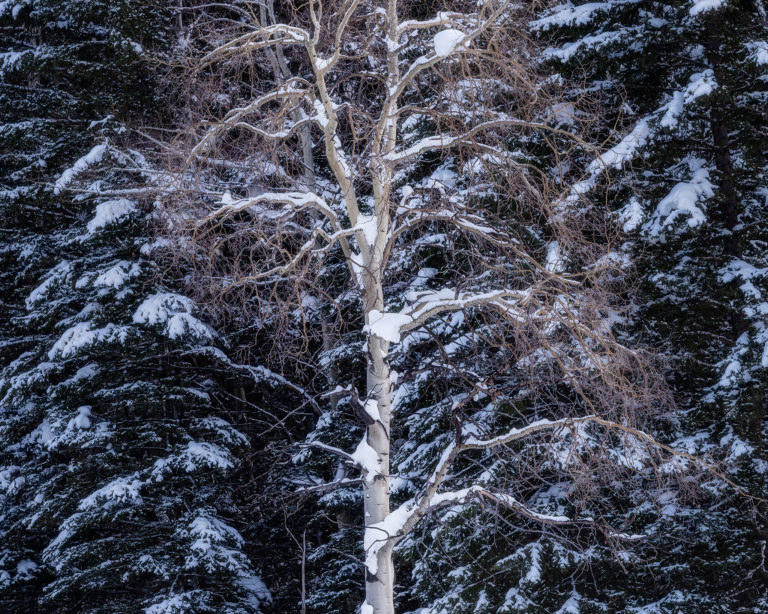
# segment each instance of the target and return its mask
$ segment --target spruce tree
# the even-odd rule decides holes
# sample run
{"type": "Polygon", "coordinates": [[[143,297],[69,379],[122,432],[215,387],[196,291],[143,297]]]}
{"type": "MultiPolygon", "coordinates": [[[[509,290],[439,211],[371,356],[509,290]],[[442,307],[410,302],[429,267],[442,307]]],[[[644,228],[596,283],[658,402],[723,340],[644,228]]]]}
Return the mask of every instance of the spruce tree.
{"type": "Polygon", "coordinates": [[[4,50],[2,65],[2,161],[3,347],[0,380],[0,569],[2,601],[10,612],[257,612],[269,595],[246,554],[234,484],[221,480],[236,469],[249,441],[221,414],[232,367],[222,353],[220,336],[193,315],[194,302],[178,293],[177,281],[160,278],[151,238],[153,199],[144,197],[150,169],[139,151],[116,147],[132,123],[157,115],[159,84],[140,54],[170,37],[172,13],[164,7],[110,2],[38,2],[0,4],[4,50]]]}
{"type": "MultiPolygon", "coordinates": [[[[766,273],[764,247],[767,211],[766,148],[768,144],[764,106],[766,95],[766,11],[762,1],[749,2],[610,2],[560,5],[541,14],[530,26],[549,45],[545,55],[566,78],[584,81],[583,90],[600,100],[604,115],[602,134],[612,140],[616,131],[634,134],[638,147],[632,161],[609,169],[609,181],[595,187],[593,199],[616,212],[626,233],[625,255],[635,263],[638,283],[634,312],[624,335],[659,350],[668,357],[667,381],[672,385],[679,408],[660,433],[675,447],[710,458],[732,479],[753,495],[762,496],[766,488],[765,425],[766,345],[766,273]]],[[[592,592],[607,611],[680,612],[761,612],[766,610],[765,511],[762,505],[718,481],[702,477],[693,502],[661,488],[652,501],[627,501],[627,517],[648,521],[648,540],[620,566],[601,554],[594,562],[583,592],[592,592]]],[[[542,576],[551,591],[559,582],[542,576]]]]}

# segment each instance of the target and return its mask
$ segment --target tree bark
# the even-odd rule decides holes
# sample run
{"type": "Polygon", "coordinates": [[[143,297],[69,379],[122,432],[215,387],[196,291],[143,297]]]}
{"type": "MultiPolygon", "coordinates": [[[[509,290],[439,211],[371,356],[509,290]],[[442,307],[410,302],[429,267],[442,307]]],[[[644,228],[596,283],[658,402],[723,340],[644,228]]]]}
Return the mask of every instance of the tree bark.
{"type": "MultiPolygon", "coordinates": [[[[367,475],[363,483],[364,505],[364,525],[368,531],[370,526],[385,520],[390,513],[389,490],[390,450],[390,434],[392,387],[391,374],[387,358],[390,342],[372,334],[368,338],[367,375],[367,396],[376,400],[379,419],[367,426],[366,439],[368,444],[375,452],[379,460],[378,473],[374,475],[367,475]]],[[[392,542],[388,543],[378,551],[376,573],[372,575],[366,567],[366,601],[373,609],[373,614],[394,614],[394,567],[392,557],[392,542]]],[[[383,311],[382,268],[381,255],[374,244],[365,260],[368,270],[365,297],[366,325],[373,310],[383,311]]],[[[381,534],[382,540],[388,536],[381,534]]]]}
{"type": "MultiPolygon", "coordinates": [[[[366,531],[370,525],[386,520],[390,512],[389,494],[390,444],[390,432],[392,389],[391,373],[388,361],[389,341],[372,334],[368,336],[367,394],[376,400],[380,419],[367,427],[367,441],[378,456],[380,464],[379,474],[364,480],[364,510],[366,531]]],[[[373,143],[374,154],[370,166],[374,199],[374,212],[377,228],[376,239],[363,256],[365,265],[364,304],[366,325],[372,310],[384,311],[383,291],[384,255],[390,229],[390,200],[392,169],[382,160],[384,156],[394,151],[397,134],[397,125],[389,105],[385,103],[373,143]]],[[[373,614],[394,614],[394,567],[392,557],[393,542],[389,541],[378,551],[376,575],[372,576],[366,567],[366,601],[373,609],[373,614]]],[[[387,89],[391,92],[400,78],[397,50],[392,45],[387,51],[387,89]]],[[[398,41],[398,0],[387,0],[387,19],[388,39],[398,41]]]]}

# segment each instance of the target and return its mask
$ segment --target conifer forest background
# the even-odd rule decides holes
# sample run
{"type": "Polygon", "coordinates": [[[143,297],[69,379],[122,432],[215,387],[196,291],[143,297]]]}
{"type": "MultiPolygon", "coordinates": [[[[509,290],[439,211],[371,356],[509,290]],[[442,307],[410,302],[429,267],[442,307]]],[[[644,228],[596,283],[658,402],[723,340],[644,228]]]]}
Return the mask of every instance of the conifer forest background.
{"type": "Polygon", "coordinates": [[[768,614],[768,2],[763,0],[0,0],[0,605],[4,614],[599,614],[768,614]]]}

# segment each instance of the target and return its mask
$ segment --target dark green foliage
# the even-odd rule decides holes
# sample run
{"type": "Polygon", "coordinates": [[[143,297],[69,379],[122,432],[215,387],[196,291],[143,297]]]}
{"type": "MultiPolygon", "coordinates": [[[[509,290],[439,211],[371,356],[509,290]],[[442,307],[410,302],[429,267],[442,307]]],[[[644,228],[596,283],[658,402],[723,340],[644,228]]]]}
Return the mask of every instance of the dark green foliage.
{"type": "MultiPolygon", "coordinates": [[[[631,164],[611,172],[611,182],[595,195],[621,214],[630,241],[625,244],[637,266],[640,288],[634,299],[636,307],[627,335],[664,353],[670,361],[667,376],[680,405],[672,437],[677,447],[718,460],[726,474],[758,497],[766,491],[765,402],[762,392],[768,383],[768,365],[765,361],[768,277],[764,250],[768,225],[765,101],[768,96],[765,61],[759,54],[765,47],[767,20],[761,2],[732,2],[705,11],[692,2],[611,2],[574,9],[563,6],[550,12],[563,19],[538,21],[534,26],[550,46],[551,61],[570,78],[585,79],[586,89],[601,98],[606,115],[605,135],[611,126],[624,125],[629,130],[645,121],[648,133],[631,164]]],[[[609,563],[596,575],[599,597],[617,611],[645,605],[653,612],[764,612],[768,575],[761,561],[765,545],[765,512],[734,490],[706,482],[698,500],[684,502],[664,491],[645,507],[659,516],[659,523],[626,572],[609,563]],[[609,599],[608,594],[621,592],[621,601],[609,599]]]]}
{"type": "Polygon", "coordinates": [[[124,146],[126,127],[159,116],[158,80],[141,52],[169,42],[171,13],[165,6],[130,2],[41,2],[0,3],[0,147],[1,273],[0,343],[0,600],[9,612],[256,612],[269,595],[245,552],[245,540],[235,527],[244,527],[238,469],[249,448],[248,439],[223,416],[223,402],[237,382],[217,334],[192,315],[193,302],[172,292],[173,280],[160,279],[150,240],[152,202],[109,195],[115,191],[128,194],[147,186],[148,167],[142,155],[124,146]]]}

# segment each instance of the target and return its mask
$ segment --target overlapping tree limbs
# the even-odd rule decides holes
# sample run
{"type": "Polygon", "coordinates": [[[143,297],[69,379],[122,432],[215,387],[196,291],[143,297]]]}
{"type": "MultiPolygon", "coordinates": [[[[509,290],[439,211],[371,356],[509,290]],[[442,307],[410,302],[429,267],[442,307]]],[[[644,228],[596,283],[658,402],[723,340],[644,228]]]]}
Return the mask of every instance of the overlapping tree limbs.
{"type": "MultiPolygon", "coordinates": [[[[196,70],[209,81],[210,119],[188,128],[188,148],[177,210],[201,277],[223,302],[239,294],[264,323],[280,321],[298,334],[322,335],[325,355],[333,354],[327,313],[366,341],[353,347],[361,371],[333,375],[346,385],[317,396],[330,406],[345,399],[364,426],[364,435],[353,452],[311,436],[308,447],[341,458],[332,481],[311,486],[316,491],[350,483],[344,464],[360,469],[364,503],[366,587],[365,614],[394,613],[393,548],[430,512],[482,500],[544,525],[562,525],[574,520],[527,501],[526,484],[543,467],[571,482],[608,482],[626,470],[643,472],[654,461],[675,472],[683,462],[662,459],[653,439],[638,430],[651,405],[663,399],[641,356],[615,341],[611,326],[621,318],[611,287],[622,274],[619,256],[588,237],[600,236],[601,212],[579,207],[578,196],[604,167],[579,136],[579,109],[556,100],[558,81],[536,70],[536,49],[523,33],[531,14],[520,4],[495,0],[445,2],[441,13],[423,15],[423,3],[392,0],[311,0],[303,5],[239,2],[240,21],[213,19],[196,70]],[[413,496],[392,511],[389,492],[396,477],[413,496]],[[469,454],[488,470],[482,475],[458,469],[469,454]],[[394,438],[411,437],[396,464],[391,466],[394,438]],[[440,428],[417,436],[414,425],[432,421],[440,428]]],[[[327,430],[333,411],[319,418],[327,430]]],[[[315,361],[318,373],[329,364],[315,361]]]]}

